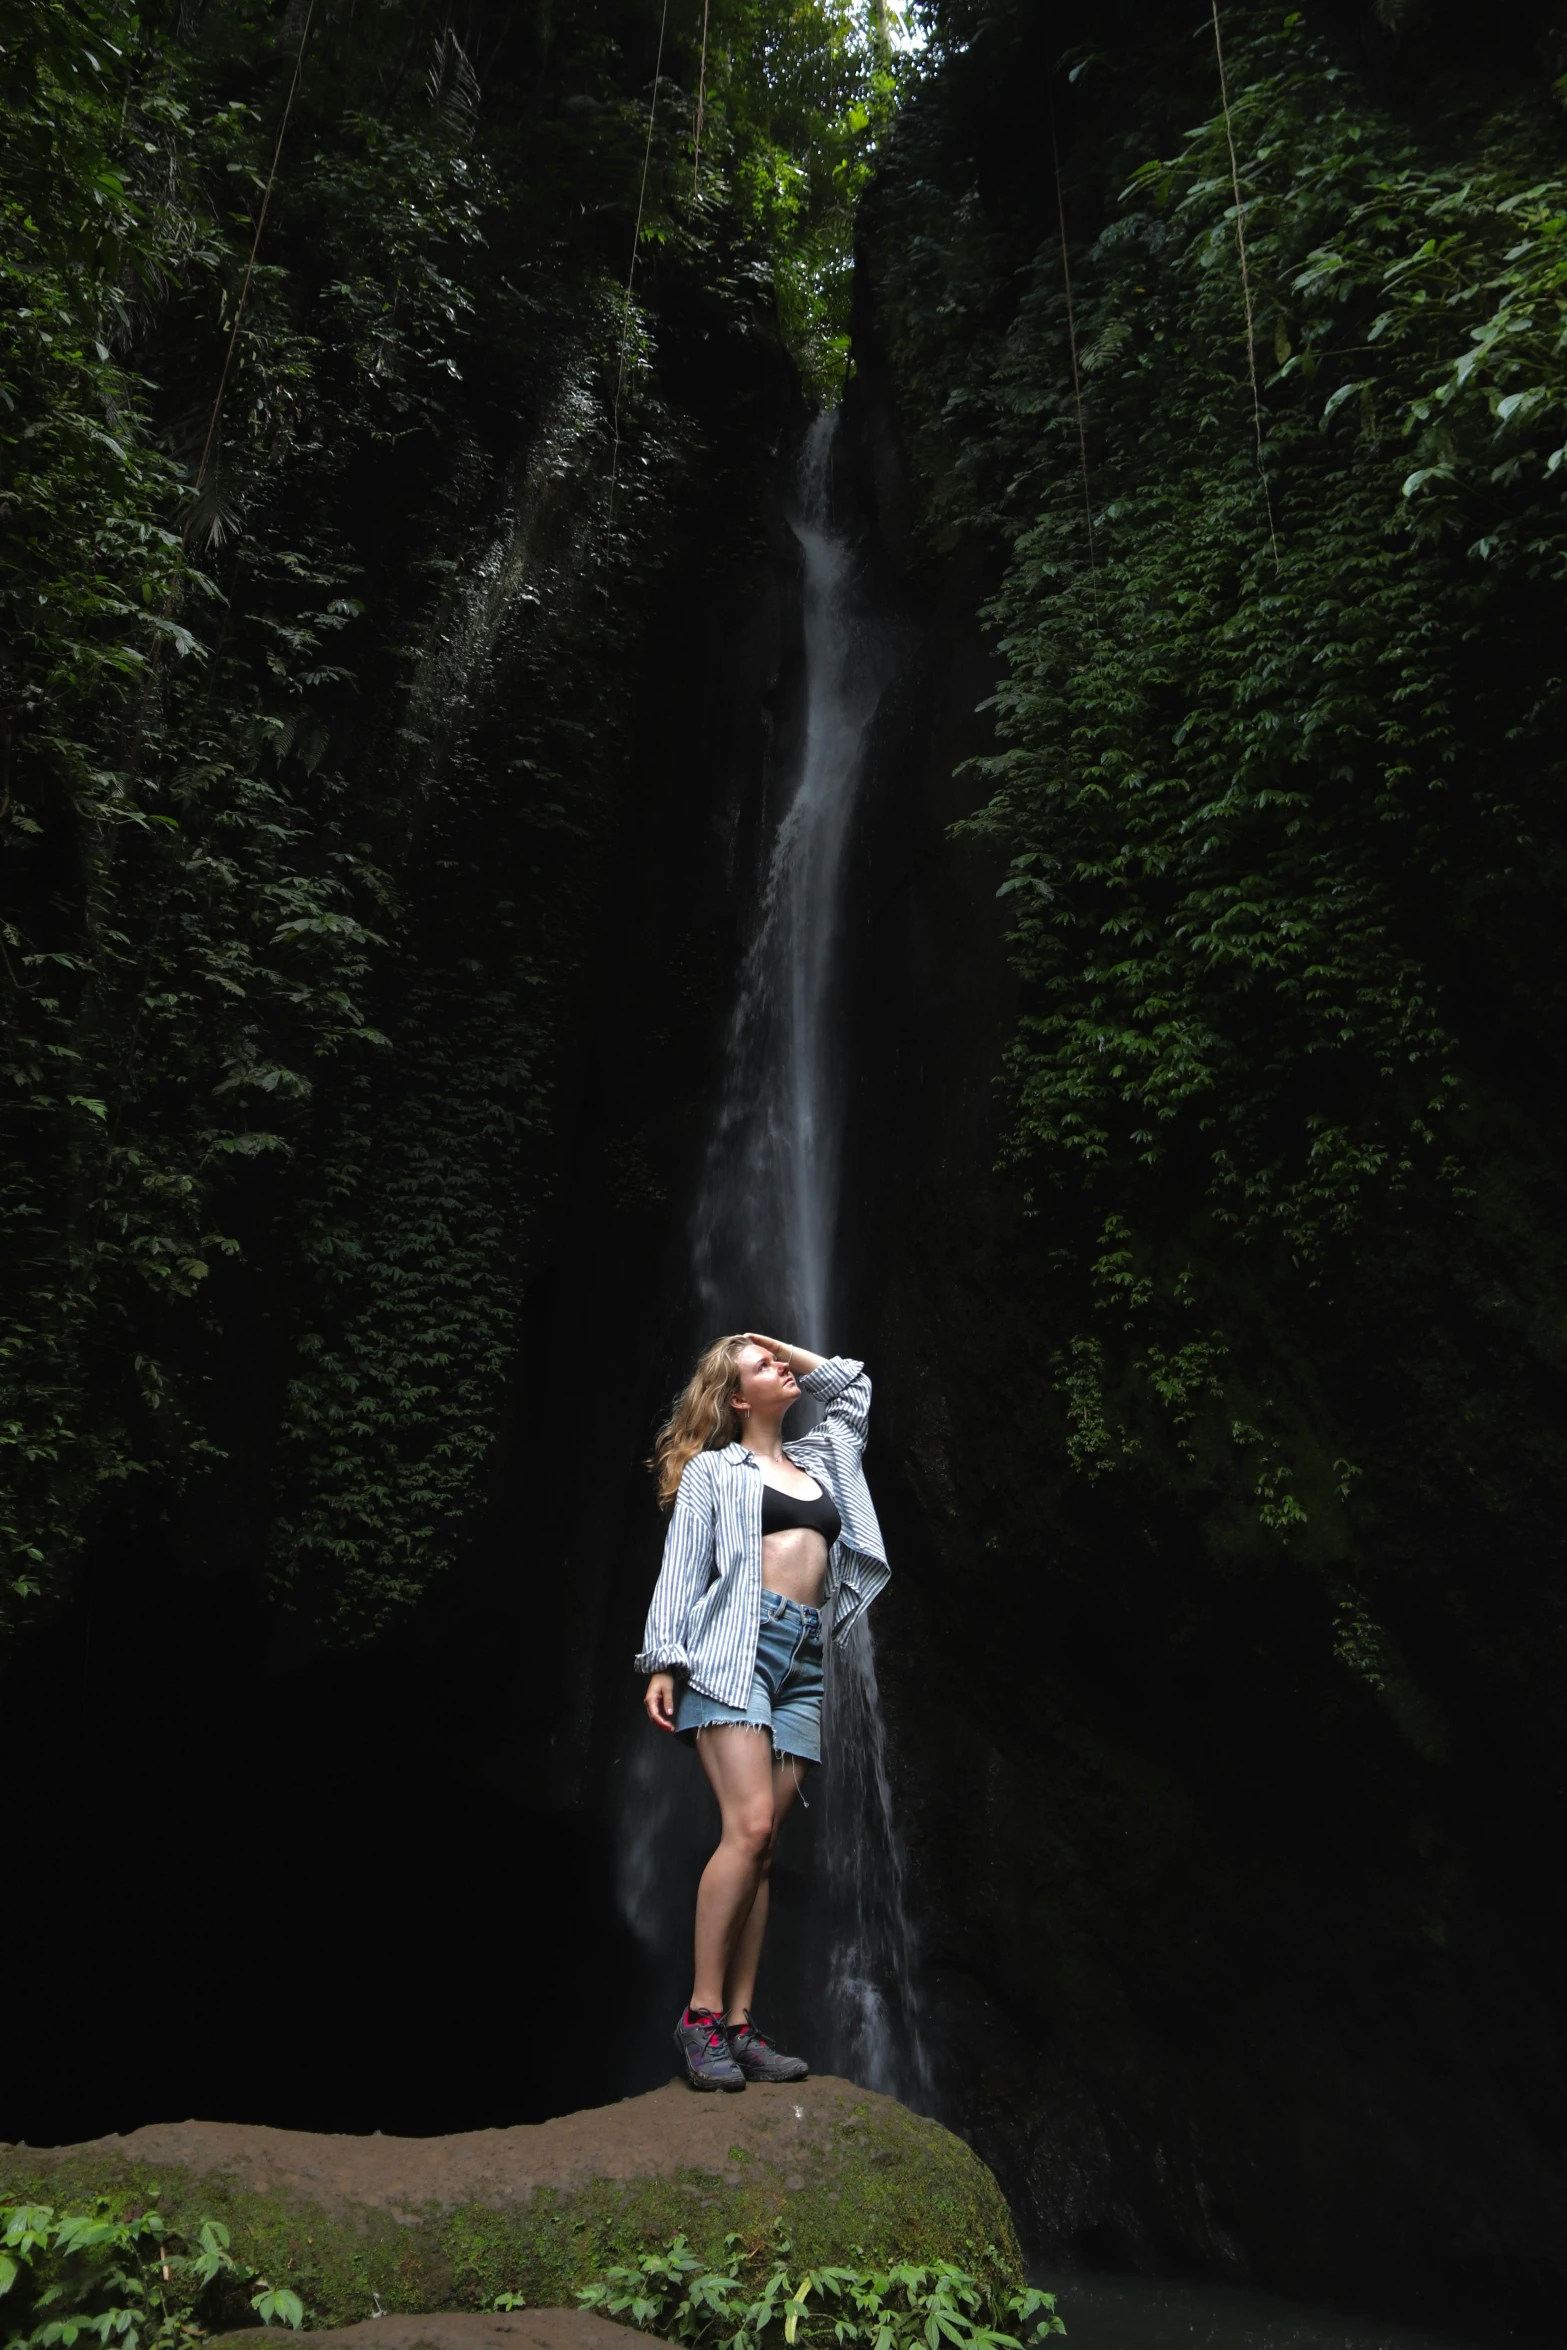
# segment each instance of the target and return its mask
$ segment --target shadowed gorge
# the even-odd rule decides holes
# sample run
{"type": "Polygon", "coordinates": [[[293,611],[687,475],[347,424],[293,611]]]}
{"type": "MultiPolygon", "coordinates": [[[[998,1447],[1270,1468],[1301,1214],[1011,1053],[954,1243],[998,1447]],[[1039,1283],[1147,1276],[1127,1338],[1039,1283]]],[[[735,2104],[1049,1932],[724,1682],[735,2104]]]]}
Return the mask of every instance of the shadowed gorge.
{"type": "Polygon", "coordinates": [[[181,2119],[408,2138],[543,2122],[663,2084],[704,1822],[689,1754],[649,1750],[631,1667],[662,1539],[645,1456],[707,1325],[778,1326],[872,1370],[871,1476],[894,1576],[843,1686],[840,1768],[781,1847],[764,2003],[785,2042],[935,2115],[993,2168],[1031,2261],[1272,2289],[1485,2339],[1558,2333],[1567,2251],[1561,1930],[1564,1433],[1563,658],[1567,548],[1567,18],[1382,0],[1282,8],[937,0],[905,20],[872,7],[384,0],[1,0],[4,740],[0,1736],[13,1819],[1,2138],[44,2147],[181,2119]]]}

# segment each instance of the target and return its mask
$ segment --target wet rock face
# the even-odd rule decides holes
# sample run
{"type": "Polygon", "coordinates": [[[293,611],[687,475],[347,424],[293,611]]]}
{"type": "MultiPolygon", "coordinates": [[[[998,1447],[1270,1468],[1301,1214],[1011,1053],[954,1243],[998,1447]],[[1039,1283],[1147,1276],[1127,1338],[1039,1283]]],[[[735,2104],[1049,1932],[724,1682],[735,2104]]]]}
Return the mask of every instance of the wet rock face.
{"type": "Polygon", "coordinates": [[[75,2209],[105,2195],[117,2210],[156,2208],[183,2232],[211,2216],[230,2226],[235,2256],[295,2290],[325,2325],[352,2327],[375,2313],[485,2309],[499,2292],[522,2293],[535,2308],[571,2303],[575,2288],[611,2265],[684,2234],[698,2251],[716,2255],[731,2232],[765,2250],[779,2222],[798,2264],[943,2258],[1016,2276],[1019,2258],[1006,2205],[991,2173],[959,2138],[891,2101],[826,2076],[778,2090],[752,2087],[739,2096],[697,2095],[678,2085],[537,2125],[425,2139],[337,2136],[200,2122],[160,2125],[70,2148],[0,2150],[0,2200],[75,2209]]]}

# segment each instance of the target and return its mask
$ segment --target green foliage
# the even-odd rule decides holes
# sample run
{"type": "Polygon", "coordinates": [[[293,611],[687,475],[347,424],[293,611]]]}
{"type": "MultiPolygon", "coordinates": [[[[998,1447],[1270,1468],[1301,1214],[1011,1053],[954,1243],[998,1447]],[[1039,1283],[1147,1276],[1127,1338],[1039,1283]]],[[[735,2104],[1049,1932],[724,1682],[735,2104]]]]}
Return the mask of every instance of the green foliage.
{"type": "Polygon", "coordinates": [[[729,0],[712,11],[708,71],[713,119],[703,130],[740,220],[768,256],[775,284],[780,326],[809,391],[826,402],[839,396],[848,359],[855,215],[908,75],[902,15],[858,0],[809,0],[785,8],[773,0],[729,0]]]}
{"type": "MultiPolygon", "coordinates": [[[[22,1139],[3,1201],[5,1248],[21,1301],[5,1340],[10,1386],[1,1434],[14,1466],[13,1591],[24,1600],[71,1543],[95,1487],[189,1458],[202,1440],[169,1359],[197,1346],[209,1271],[241,1246],[216,1206],[241,1167],[296,1151],[310,1094],[335,1058],[383,1049],[362,1008],[386,892],[368,845],[340,827],[345,781],[326,755],[331,719],[355,680],[336,652],[362,611],[339,515],[282,513],[279,491],[303,440],[341,462],[361,426],[384,436],[408,410],[407,379],[429,374],[426,295],[404,302],[369,383],[340,370],[289,313],[287,272],[266,264],[253,281],[206,477],[192,480],[214,413],[180,414],[143,370],[187,343],[198,360],[193,391],[215,397],[242,276],[248,219],[213,200],[214,185],[258,186],[266,132],[246,105],[212,105],[201,78],[227,61],[185,55],[111,1],[6,27],[6,113],[24,130],[5,185],[14,340],[5,354],[8,491],[21,518],[4,573],[8,743],[7,1096],[22,1139]],[[248,524],[244,552],[225,567],[221,549],[248,524]]],[[[428,249],[462,244],[464,162],[437,119],[421,143],[373,137],[336,163],[328,238],[353,215],[343,183],[357,177],[361,213],[395,225],[380,251],[390,308],[413,269],[399,222],[417,191],[428,249]]]]}
{"type": "Polygon", "coordinates": [[[1065,177],[1075,352],[1057,226],[1050,219],[998,318],[1006,252],[982,206],[933,191],[941,131],[935,107],[895,146],[872,243],[933,549],[965,530],[1000,537],[1007,562],[988,615],[1001,647],[994,753],[974,763],[988,797],[962,829],[998,850],[1025,1008],[1006,1065],[1015,1114],[1010,1148],[1075,1300],[1057,1361],[1073,1463],[1089,1477],[1164,1461],[1192,1493],[1245,1495],[1253,1525],[1282,1541],[1341,1545],[1355,1441],[1314,1385],[1355,1277],[1418,1230],[1440,1259],[1464,1250],[1490,1069],[1471,1014],[1478,1001],[1542,1067],[1554,1065],[1563,879],[1561,584],[1567,537],[1560,137],[1549,111],[1516,104],[1435,150],[1368,98],[1301,15],[1269,8],[1225,21],[1231,119],[1221,113],[1211,43],[1147,33],[1133,100],[1094,56],[1057,96],[1085,157],[1065,177]],[[1207,88],[1204,116],[1161,161],[1142,160],[1155,139],[1207,88]],[[1228,134],[1238,154],[1250,308],[1239,253],[1228,134]],[[1247,323],[1259,357],[1261,421],[1253,415],[1247,323]]]}
{"type": "Polygon", "coordinates": [[[844,2350],[966,2350],[1024,2350],[1066,2330],[1052,2295],[1030,2288],[1011,2292],[998,2283],[1000,2257],[992,2254],[987,2280],[946,2261],[876,2270],[829,2266],[792,2274],[786,2243],[760,2280],[747,2280],[748,2259],[736,2235],[725,2238],[726,2259],[711,2266],[691,2250],[682,2234],[665,2251],[645,2253],[633,2266],[616,2266],[577,2293],[582,2305],[695,2350],[754,2350],[773,2327],[784,2345],[837,2343],[844,2350]]]}
{"type": "Polygon", "coordinates": [[[6,2303],[5,2350],[69,2350],[85,2336],[129,2350],[194,2350],[214,2329],[234,2322],[235,2311],[248,2305],[264,2326],[279,2323],[298,2330],[306,2316],[298,2294],[270,2283],[232,2256],[228,2227],[209,2219],[202,2222],[190,2247],[154,2210],[123,2220],[111,2218],[106,2199],[91,2211],[57,2215],[50,2206],[21,2206],[0,2210],[0,2296],[6,2303]]]}
{"type": "MultiPolygon", "coordinates": [[[[500,1414],[535,1215],[552,1182],[554,1068],[633,745],[647,589],[695,454],[661,390],[660,306],[705,305],[702,338],[784,336],[816,384],[842,374],[852,210],[898,77],[883,20],[843,0],[799,10],[744,0],[711,11],[701,185],[691,185],[699,49],[677,20],[653,91],[655,20],[626,0],[487,18],[481,0],[434,30],[411,1],[277,20],[263,0],[227,0],[174,20],[119,0],[0,0],[0,445],[7,544],[0,562],[0,780],[4,1326],[0,1347],[0,1632],[48,1604],[96,1512],[234,1522],[274,1595],[332,1639],[363,1638],[417,1598],[470,1531],[500,1414]],[[639,204],[644,238],[632,300],[624,282],[639,204]]],[[[724,529],[747,530],[750,508],[712,479],[724,529]]]]}
{"type": "MultiPolygon", "coordinates": [[[[0,203],[5,217],[0,429],[8,533],[0,575],[0,791],[4,1326],[0,1339],[0,1630],[48,1604],[94,1512],[113,1493],[157,1520],[179,1503],[247,1522],[246,1549],[283,1600],[336,1637],[361,1637],[419,1595],[471,1526],[511,1359],[528,1226],[550,1180],[551,1057],[581,950],[610,793],[631,769],[639,617],[663,499],[686,456],[661,402],[651,347],[629,354],[616,513],[602,516],[638,144],[627,135],[615,8],[575,17],[540,90],[510,90],[487,116],[455,30],[436,41],[412,9],[316,13],[286,134],[277,145],[296,52],[254,0],[227,0],[177,28],[120,0],[0,0],[0,203]],[[506,124],[526,99],[536,117],[523,149],[506,124]],[[248,264],[275,152],[279,160],[253,273],[248,264]]],[[[694,250],[659,261],[664,280],[700,276],[747,235],[718,197],[694,250]]],[[[734,278],[715,291],[737,316],[763,292],[734,278]]]]}

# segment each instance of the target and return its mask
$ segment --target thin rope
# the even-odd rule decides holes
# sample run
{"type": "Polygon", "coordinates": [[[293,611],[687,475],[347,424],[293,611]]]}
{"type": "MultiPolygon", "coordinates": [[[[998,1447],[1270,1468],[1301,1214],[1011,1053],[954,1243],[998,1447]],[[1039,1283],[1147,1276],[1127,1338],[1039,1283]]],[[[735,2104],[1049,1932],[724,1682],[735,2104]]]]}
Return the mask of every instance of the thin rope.
{"type": "Polygon", "coordinates": [[[1237,155],[1233,135],[1221,41],[1218,0],[1212,0],[1213,26],[1222,105],[1234,190],[1236,232],[1246,318],[1248,362],[1253,403],[1257,469],[1268,518],[1270,543],[1274,558],[1278,562],[1278,543],[1263,454],[1263,429],[1256,356],[1253,307],[1251,296],[1237,155]]]}
{"type": "Polygon", "coordinates": [[[1064,210],[1064,202],[1052,95],[1046,86],[1051,149],[1056,191],[1072,377],[1078,436],[1091,576],[1097,599],[1097,567],[1084,416],[1075,325],[1075,318],[1064,210]]]}
{"type": "Polygon", "coordinates": [[[693,166],[693,198],[697,196],[700,153],[704,116],[705,92],[705,71],[708,41],[709,13],[709,0],[703,0],[703,15],[698,97],[696,115],[693,166]]]}
{"type": "MultiPolygon", "coordinates": [[[[313,15],[315,0],[309,0],[292,76],[250,252],[200,462],[193,486],[193,499],[200,491],[207,469],[235,351],[284,140],[301,78],[305,45],[313,15]]],[[[182,542],[188,534],[194,518],[194,507],[182,534],[182,542]]]]}
{"type": "Polygon", "coordinates": [[[669,1],[663,0],[653,88],[635,226],[626,289],[622,334],[612,421],[613,435],[609,509],[612,521],[620,442],[619,419],[630,330],[633,281],[638,253],[653,140],[669,1]]]}

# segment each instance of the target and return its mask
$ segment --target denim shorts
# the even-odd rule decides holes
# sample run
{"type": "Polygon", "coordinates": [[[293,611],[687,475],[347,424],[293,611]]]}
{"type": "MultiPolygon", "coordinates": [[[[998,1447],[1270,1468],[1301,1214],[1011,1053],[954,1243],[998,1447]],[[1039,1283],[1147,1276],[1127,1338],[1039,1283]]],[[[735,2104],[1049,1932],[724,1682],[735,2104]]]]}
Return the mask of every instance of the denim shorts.
{"type": "Polygon", "coordinates": [[[817,1765],[821,1757],[821,1713],[823,1680],[821,1612],[764,1589],[755,1671],[749,1703],[743,1710],[728,1706],[685,1685],[678,1696],[675,1718],[676,1734],[691,1743],[699,1730],[719,1724],[743,1724],[771,1730],[774,1753],[817,1765]]]}

